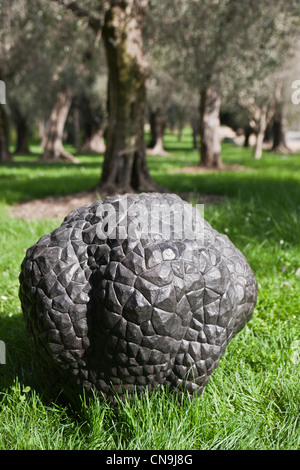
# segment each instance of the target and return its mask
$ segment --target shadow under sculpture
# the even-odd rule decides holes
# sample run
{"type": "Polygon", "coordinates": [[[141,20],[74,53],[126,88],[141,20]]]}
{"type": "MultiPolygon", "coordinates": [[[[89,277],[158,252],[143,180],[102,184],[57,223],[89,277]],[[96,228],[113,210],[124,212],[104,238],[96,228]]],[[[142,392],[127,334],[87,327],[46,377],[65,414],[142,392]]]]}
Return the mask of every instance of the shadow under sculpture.
{"type": "Polygon", "coordinates": [[[26,325],[31,341],[37,371],[44,387],[53,394],[71,390],[77,394],[84,390],[87,395],[92,391],[113,401],[117,395],[122,399],[135,391],[140,392],[147,387],[150,391],[161,385],[189,394],[201,393],[218,364],[230,340],[242,329],[252,316],[257,296],[257,284],[253,273],[244,256],[225,235],[218,233],[202,218],[196,208],[172,194],[144,194],[112,197],[72,211],[65,219],[60,227],[42,238],[28,250],[21,268],[19,293],[26,325]]]}

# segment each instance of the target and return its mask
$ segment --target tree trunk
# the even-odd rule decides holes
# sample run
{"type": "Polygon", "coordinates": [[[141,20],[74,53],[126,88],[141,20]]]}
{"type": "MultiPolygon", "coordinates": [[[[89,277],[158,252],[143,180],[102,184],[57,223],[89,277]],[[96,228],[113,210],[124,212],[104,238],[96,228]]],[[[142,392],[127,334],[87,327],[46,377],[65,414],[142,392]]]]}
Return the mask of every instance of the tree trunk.
{"type": "Polygon", "coordinates": [[[271,145],[273,141],[273,119],[269,119],[267,124],[264,137],[264,144],[271,145]]]}
{"type": "Polygon", "coordinates": [[[30,154],[31,152],[29,148],[28,139],[28,128],[26,120],[22,120],[24,121],[19,121],[17,124],[17,143],[16,148],[14,153],[17,154],[30,154]]]}
{"type": "Polygon", "coordinates": [[[273,145],[271,151],[278,153],[290,153],[291,151],[288,147],[286,143],[285,130],[285,122],[284,101],[282,97],[283,93],[283,81],[279,80],[275,88],[274,92],[275,108],[275,112],[273,118],[272,134],[273,140],[273,145]]]}
{"type": "Polygon", "coordinates": [[[82,103],[81,110],[82,111],[81,116],[83,124],[82,124],[84,133],[83,142],[81,146],[80,151],[84,153],[94,153],[101,154],[105,152],[104,132],[102,126],[103,119],[101,110],[94,111],[90,102],[88,98],[84,96],[84,102],[82,103]]]}
{"type": "Polygon", "coordinates": [[[44,120],[40,120],[38,124],[39,134],[40,142],[40,146],[44,149],[46,141],[46,138],[47,124],[44,120]]]}
{"type": "Polygon", "coordinates": [[[222,168],[221,153],[221,148],[219,132],[220,126],[220,115],[221,97],[218,89],[214,86],[209,86],[201,91],[200,108],[200,136],[201,140],[200,145],[200,165],[206,168],[222,168]]]}
{"type": "Polygon", "coordinates": [[[285,129],[285,119],[283,107],[281,104],[277,104],[275,112],[273,119],[272,133],[273,139],[273,145],[271,151],[275,153],[289,153],[292,151],[288,147],[286,142],[285,129]]]}
{"type": "Polygon", "coordinates": [[[108,82],[108,116],[107,144],[101,179],[99,183],[99,191],[101,195],[110,194],[119,194],[134,191],[154,191],[159,189],[150,176],[148,170],[145,155],[144,124],[146,101],[146,82],[149,72],[149,66],[143,55],[142,24],[149,2],[145,0],[137,2],[133,0],[115,0],[105,14],[103,33],[103,37],[107,60],[109,77],[108,82]]]}
{"type": "Polygon", "coordinates": [[[90,136],[85,138],[81,147],[80,151],[83,153],[92,153],[101,154],[105,153],[106,146],[105,145],[103,134],[103,130],[97,126],[98,128],[94,130],[90,136]]]}
{"type": "Polygon", "coordinates": [[[41,160],[44,161],[54,162],[59,161],[68,161],[74,163],[78,162],[73,156],[73,155],[65,151],[63,145],[63,139],[64,129],[67,118],[72,102],[73,93],[69,90],[59,92],[52,110],[49,121],[47,125],[45,142],[44,147],[44,152],[41,160]]]}
{"type": "Polygon", "coordinates": [[[79,138],[80,134],[79,115],[80,115],[79,110],[77,104],[72,104],[71,108],[69,112],[64,131],[64,139],[63,139],[65,143],[73,146],[76,151],[79,149],[79,138]]]}
{"type": "Polygon", "coordinates": [[[260,113],[260,115],[259,119],[257,123],[256,136],[256,143],[254,147],[254,158],[259,160],[262,156],[263,145],[265,133],[267,125],[267,105],[265,105],[261,108],[260,113]]]}
{"type": "Polygon", "coordinates": [[[16,145],[15,154],[31,154],[29,147],[28,140],[28,126],[26,117],[25,117],[17,104],[13,102],[12,106],[13,114],[13,119],[16,127],[17,135],[17,141],[16,145]]]}
{"type": "Polygon", "coordinates": [[[200,128],[199,119],[195,118],[192,121],[192,127],[193,145],[193,151],[198,150],[198,139],[200,128]]]}
{"type": "Polygon", "coordinates": [[[180,123],[178,129],[177,136],[178,142],[182,142],[183,134],[183,125],[184,124],[180,123]]]}
{"type": "Polygon", "coordinates": [[[159,107],[154,111],[150,111],[150,115],[151,141],[148,147],[151,149],[148,153],[154,155],[166,156],[169,154],[164,150],[163,140],[164,132],[166,123],[162,111],[159,107]]]}
{"type": "Polygon", "coordinates": [[[8,149],[7,128],[7,120],[6,113],[4,109],[4,105],[0,104],[0,163],[3,163],[11,161],[11,157],[10,153],[8,149]]]}
{"type": "Polygon", "coordinates": [[[74,134],[73,139],[73,144],[75,149],[78,150],[79,146],[80,127],[80,113],[78,108],[76,105],[73,110],[73,130],[74,134]]]}
{"type": "Polygon", "coordinates": [[[251,126],[247,126],[244,130],[244,145],[243,143],[244,148],[248,148],[249,146],[250,137],[253,133],[253,128],[251,126]]]}

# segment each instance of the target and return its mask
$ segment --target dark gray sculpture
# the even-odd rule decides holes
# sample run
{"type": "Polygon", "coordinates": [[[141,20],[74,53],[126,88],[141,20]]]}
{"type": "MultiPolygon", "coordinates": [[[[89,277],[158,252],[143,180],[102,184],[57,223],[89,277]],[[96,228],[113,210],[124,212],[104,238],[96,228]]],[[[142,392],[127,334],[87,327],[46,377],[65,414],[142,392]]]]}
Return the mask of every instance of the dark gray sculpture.
{"type": "Polygon", "coordinates": [[[164,385],[189,393],[202,392],[231,339],[240,331],[251,317],[256,303],[257,287],[253,273],[242,254],[225,235],[220,234],[201,218],[196,209],[175,195],[141,194],[115,197],[73,210],[57,230],[43,237],[28,250],[22,265],[20,277],[20,298],[27,329],[32,340],[34,355],[41,379],[48,390],[56,394],[63,389],[77,392],[94,390],[101,396],[112,398],[116,393],[123,398],[124,394],[164,385]]]}

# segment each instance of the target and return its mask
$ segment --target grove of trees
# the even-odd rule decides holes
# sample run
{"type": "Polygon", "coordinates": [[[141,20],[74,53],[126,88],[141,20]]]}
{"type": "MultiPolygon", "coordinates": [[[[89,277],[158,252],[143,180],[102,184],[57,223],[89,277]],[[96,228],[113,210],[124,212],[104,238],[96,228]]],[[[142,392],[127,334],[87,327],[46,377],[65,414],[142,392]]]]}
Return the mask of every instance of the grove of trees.
{"type": "Polygon", "coordinates": [[[42,161],[62,161],[76,162],[76,158],[63,148],[66,138],[84,152],[105,153],[103,168],[99,180],[100,195],[138,191],[161,191],[151,177],[147,163],[147,151],[158,155],[166,155],[163,145],[163,134],[167,126],[178,131],[179,135],[186,124],[193,128],[195,148],[199,139],[199,165],[209,168],[222,168],[222,160],[219,130],[222,117],[226,116],[225,122],[235,129],[241,129],[245,136],[245,146],[251,133],[257,137],[253,152],[255,158],[261,158],[263,143],[267,135],[272,141],[273,151],[289,151],[285,139],[285,126],[291,100],[291,84],[298,74],[300,6],[300,0],[163,0],[0,0],[0,80],[6,83],[7,102],[0,105],[0,162],[8,162],[12,159],[10,143],[13,133],[16,144],[14,153],[29,154],[29,137],[39,131],[43,149],[42,161]],[[147,150],[144,131],[146,122],[150,124],[152,137],[147,150]]]}

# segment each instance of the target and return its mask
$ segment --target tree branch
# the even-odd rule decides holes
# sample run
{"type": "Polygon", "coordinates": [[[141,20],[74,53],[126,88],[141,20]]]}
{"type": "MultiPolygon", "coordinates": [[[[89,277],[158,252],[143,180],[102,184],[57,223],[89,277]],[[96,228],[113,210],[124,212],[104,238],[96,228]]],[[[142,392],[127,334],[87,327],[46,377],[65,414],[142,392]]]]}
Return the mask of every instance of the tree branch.
{"type": "Polygon", "coordinates": [[[98,33],[102,28],[103,24],[103,19],[97,17],[90,14],[89,10],[87,10],[79,6],[76,1],[64,0],[51,0],[63,6],[73,12],[76,17],[80,18],[84,18],[87,20],[88,26],[98,33]]]}

